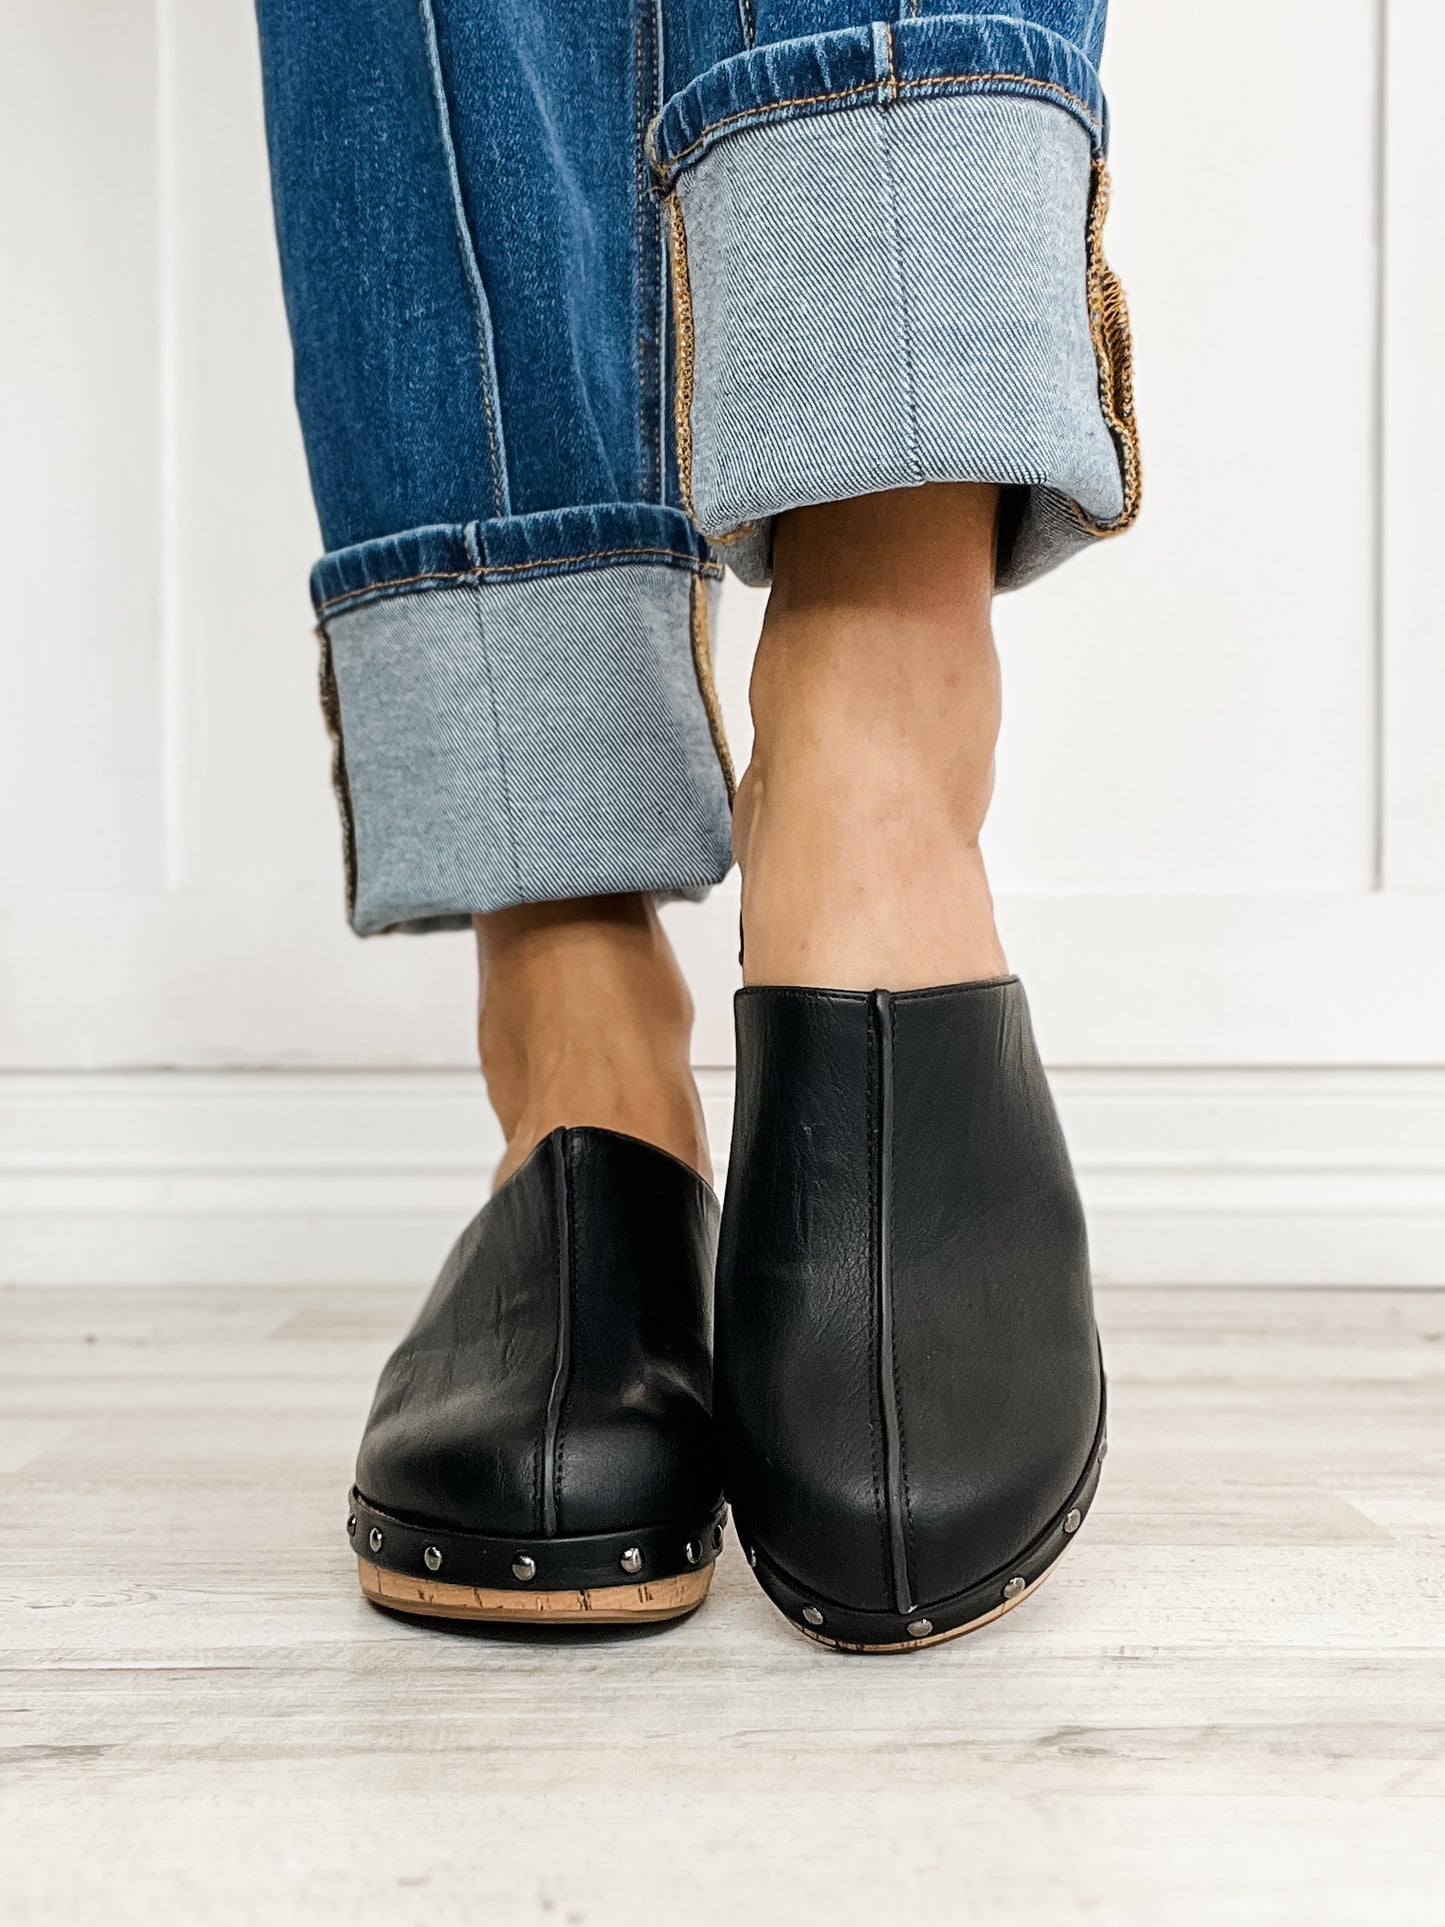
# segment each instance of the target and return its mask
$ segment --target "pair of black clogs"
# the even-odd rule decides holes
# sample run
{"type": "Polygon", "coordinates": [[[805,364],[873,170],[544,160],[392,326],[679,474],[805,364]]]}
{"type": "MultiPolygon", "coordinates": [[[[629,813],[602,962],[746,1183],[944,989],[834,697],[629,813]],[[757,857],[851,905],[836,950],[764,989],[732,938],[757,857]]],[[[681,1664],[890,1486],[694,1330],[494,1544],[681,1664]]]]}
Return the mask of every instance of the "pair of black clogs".
{"type": "Polygon", "coordinates": [[[412,1331],[386,1365],[361,1445],[349,1524],[367,1597],[400,1610],[460,1618],[635,1622],[680,1616],[702,1601],[723,1536],[725,1492],[749,1561],[770,1599],[805,1633],[850,1651],[910,1648],[968,1630],[1012,1606],[1047,1573],[1090,1507],[1104,1450],[1103,1390],[1080,1201],[1017,978],[905,993],[753,988],[739,993],[736,1111],[724,1209],[692,1170],[645,1143],[598,1128],[554,1131],[463,1232],[412,1331]]]}

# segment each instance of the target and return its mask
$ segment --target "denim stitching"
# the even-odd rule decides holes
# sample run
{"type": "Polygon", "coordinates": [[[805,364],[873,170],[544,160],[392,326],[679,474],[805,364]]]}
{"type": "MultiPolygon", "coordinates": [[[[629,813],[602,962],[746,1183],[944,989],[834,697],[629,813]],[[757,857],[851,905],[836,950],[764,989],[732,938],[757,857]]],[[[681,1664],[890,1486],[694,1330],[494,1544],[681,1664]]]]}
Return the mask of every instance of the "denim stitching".
{"type": "Polygon", "coordinates": [[[719,547],[727,547],[739,544],[755,533],[761,525],[760,521],[755,519],[740,524],[732,530],[724,532],[708,532],[707,539],[710,544],[719,547]]]}
{"type": "Polygon", "coordinates": [[[899,327],[906,373],[906,393],[911,435],[911,454],[915,480],[921,487],[927,480],[922,459],[921,438],[918,411],[918,380],[912,323],[909,311],[907,266],[905,262],[898,193],[889,138],[887,118],[879,121],[879,142],[887,188],[898,280],[899,327]]]}
{"type": "MultiPolygon", "coordinates": [[[[665,186],[670,183],[687,159],[723,128],[768,117],[784,110],[864,97],[877,93],[876,80],[844,89],[771,101],[730,114],[710,123],[684,148],[664,162],[657,153],[655,121],[648,137],[649,156],[653,169],[665,186]]],[[[1102,130],[1099,119],[1085,101],[1061,84],[1029,75],[1004,73],[925,76],[896,83],[899,93],[922,93],[946,87],[961,91],[992,85],[1018,86],[1058,96],[1079,111],[1097,143],[1102,130]]]]}
{"type": "Polygon", "coordinates": [[[730,809],[734,805],[736,789],[735,775],[714,675],[708,596],[702,580],[695,577],[690,587],[690,639],[695,676],[704,707],[714,748],[723,776],[730,809]]]}
{"type": "MultiPolygon", "coordinates": [[[[667,197],[676,355],[674,382],[674,431],[680,488],[685,510],[696,525],[697,520],[692,491],[692,446],[691,415],[695,376],[695,337],[685,220],[680,198],[675,190],[667,197]]],[[[757,530],[758,522],[748,521],[729,532],[708,535],[709,542],[722,547],[738,544],[757,530]]]]}
{"type": "Polygon", "coordinates": [[[682,504],[689,516],[696,522],[693,498],[691,412],[695,374],[695,339],[685,223],[678,195],[674,191],[667,199],[671,289],[673,306],[676,364],[674,374],[674,439],[682,504]]]}
{"type": "Polygon", "coordinates": [[[486,688],[489,714],[492,728],[503,806],[509,834],[509,853],[515,886],[521,899],[525,894],[519,855],[520,846],[499,717],[499,712],[482,611],[482,598],[479,583],[474,598],[479,661],[486,688]]]}
{"type": "Polygon", "coordinates": [[[670,466],[673,454],[669,443],[671,382],[669,365],[671,301],[668,282],[670,244],[652,188],[651,171],[646,155],[646,130],[663,106],[666,89],[667,40],[663,0],[653,0],[654,57],[649,115],[635,128],[635,152],[639,193],[647,208],[652,239],[651,326],[656,330],[652,391],[649,403],[657,481],[656,497],[663,506],[669,505],[670,466]]]}
{"type": "Polygon", "coordinates": [[[653,284],[648,268],[652,251],[648,248],[649,222],[653,215],[648,166],[645,155],[645,133],[658,107],[655,58],[650,86],[644,84],[648,43],[645,25],[653,0],[634,0],[633,58],[634,62],[634,147],[636,155],[636,237],[637,262],[635,283],[639,450],[642,459],[641,494],[652,495],[655,486],[659,501],[663,495],[662,462],[658,426],[652,412],[659,388],[649,378],[651,358],[646,345],[646,312],[651,305],[655,321],[657,303],[648,303],[653,284]]]}
{"type": "Polygon", "coordinates": [[[1007,73],[923,76],[899,82],[900,91],[923,91],[940,86],[964,87],[994,84],[1021,85],[1055,94],[1075,107],[1096,133],[1101,131],[1102,123],[1085,101],[1061,84],[1035,76],[1007,73]]]}
{"type": "Polygon", "coordinates": [[[725,116],[707,125],[695,139],[664,163],[658,156],[655,137],[657,122],[649,132],[648,141],[649,159],[656,173],[667,183],[693,153],[721,128],[785,109],[862,96],[874,92],[876,85],[875,81],[837,91],[783,99],[762,104],[725,116]]]}
{"type": "Polygon", "coordinates": [[[419,0],[439,130],[447,165],[456,235],[476,314],[482,378],[482,395],[491,461],[493,506],[497,517],[509,514],[510,504],[499,400],[494,411],[493,390],[498,385],[490,310],[474,241],[467,219],[440,54],[433,0],[419,0]]]}
{"type": "Polygon", "coordinates": [[[516,573],[522,571],[552,569],[625,557],[649,557],[681,565],[695,573],[714,579],[720,578],[723,572],[720,566],[685,553],[662,548],[628,547],[506,564],[486,564],[457,571],[430,571],[368,584],[323,600],[315,605],[318,614],[371,595],[428,583],[442,584],[516,573]]]}
{"type": "Polygon", "coordinates": [[[1119,455],[1124,499],[1119,516],[1109,523],[1096,522],[1072,499],[1067,505],[1080,525],[1093,536],[1108,538],[1123,533],[1137,521],[1143,496],[1138,434],[1133,398],[1132,339],[1127,303],[1122,285],[1104,258],[1102,236],[1110,198],[1109,170],[1101,158],[1094,161],[1087,229],[1086,275],[1090,330],[1097,364],[1100,408],[1119,455]]]}
{"type": "Polygon", "coordinates": [[[881,109],[898,102],[898,80],[895,60],[893,32],[890,23],[875,23],[875,65],[879,41],[881,41],[883,60],[886,78],[880,78],[877,87],[877,104],[881,109]]]}
{"type": "Polygon", "coordinates": [[[756,39],[756,30],[752,4],[752,0],[738,0],[740,20],[746,49],[750,51],[754,48],[756,39]]]}
{"type": "MultiPolygon", "coordinates": [[[[634,190],[635,200],[635,220],[636,272],[633,290],[637,305],[635,317],[635,343],[638,363],[639,453],[646,444],[647,428],[642,406],[643,370],[643,283],[645,257],[644,182],[645,166],[639,162],[634,190]]],[[[634,143],[643,138],[642,49],[644,0],[633,0],[633,29],[632,38],[634,99],[633,128],[634,143]]]]}
{"type": "Polygon", "coordinates": [[[344,747],[339,693],[330,638],[323,624],[317,624],[316,633],[320,647],[319,672],[319,690],[322,712],[332,749],[332,784],[341,821],[346,912],[349,921],[355,916],[358,876],[355,818],[344,747]]]}

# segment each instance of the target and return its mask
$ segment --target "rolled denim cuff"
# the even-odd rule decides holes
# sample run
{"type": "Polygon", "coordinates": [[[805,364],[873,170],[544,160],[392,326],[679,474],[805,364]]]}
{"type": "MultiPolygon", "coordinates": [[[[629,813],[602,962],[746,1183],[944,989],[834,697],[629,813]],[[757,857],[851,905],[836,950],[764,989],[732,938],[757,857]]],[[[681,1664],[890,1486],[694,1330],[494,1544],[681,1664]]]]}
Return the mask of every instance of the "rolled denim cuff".
{"type": "Polygon", "coordinates": [[[1139,478],[1126,307],[1099,245],[1107,197],[1104,103],[1094,67],[1074,44],[1042,28],[976,16],[946,16],[835,32],[758,49],[719,64],[668,103],[649,136],[656,182],[669,201],[677,332],[679,466],[693,519],[746,582],[769,579],[772,517],[791,508],[936,481],[992,483],[1005,487],[998,586],[1018,586],[1096,538],[1122,531],[1138,512],[1139,478]]]}
{"type": "Polygon", "coordinates": [[[711,676],[708,605],[720,571],[680,511],[622,503],[415,530],[327,555],[311,578],[322,641],[322,699],[335,744],[335,776],[345,835],[350,915],[357,933],[465,927],[472,914],[522,903],[624,891],[696,896],[721,879],[730,865],[730,776],[711,676]]]}

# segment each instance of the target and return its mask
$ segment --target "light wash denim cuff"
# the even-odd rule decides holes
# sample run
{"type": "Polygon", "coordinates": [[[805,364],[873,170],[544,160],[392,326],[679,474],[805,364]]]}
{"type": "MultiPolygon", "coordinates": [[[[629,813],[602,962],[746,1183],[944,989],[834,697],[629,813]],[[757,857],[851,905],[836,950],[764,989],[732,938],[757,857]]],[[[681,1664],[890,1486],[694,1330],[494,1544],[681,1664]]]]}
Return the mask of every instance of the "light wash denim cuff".
{"type": "Polygon", "coordinates": [[[711,676],[709,606],[720,571],[681,512],[619,503],[409,532],[327,555],[312,575],[322,643],[322,698],[335,745],[335,775],[344,828],[351,918],[357,933],[465,927],[472,914],[522,903],[624,891],[699,896],[730,866],[730,773],[711,676]]]}
{"type": "Polygon", "coordinates": [[[670,215],[678,342],[677,423],[680,473],[693,519],[746,582],[768,581],[773,517],[787,509],[939,480],[1003,485],[999,587],[1025,583],[1093,540],[1125,529],[1138,513],[1139,477],[1126,305],[1100,249],[1107,194],[1104,105],[1093,66],[1074,44],[1042,28],[972,16],[948,16],[832,32],[723,61],[668,104],[651,131],[651,160],[670,215]]]}

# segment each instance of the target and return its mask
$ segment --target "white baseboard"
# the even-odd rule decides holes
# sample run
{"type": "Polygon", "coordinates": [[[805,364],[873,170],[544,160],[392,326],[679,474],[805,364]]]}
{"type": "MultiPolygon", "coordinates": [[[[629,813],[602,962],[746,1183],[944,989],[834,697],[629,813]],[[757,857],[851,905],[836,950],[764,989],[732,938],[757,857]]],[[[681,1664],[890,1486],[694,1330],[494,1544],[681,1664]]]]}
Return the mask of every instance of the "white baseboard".
{"type": "MultiPolygon", "coordinates": [[[[12,1073],[0,1077],[0,1281],[15,1283],[424,1283],[485,1194],[500,1140],[475,1076],[460,1072],[233,1072],[12,1073]]],[[[1445,1285],[1445,1069],[1068,1069],[1053,1078],[1088,1209],[1097,1279],[1140,1283],[1445,1285]]],[[[731,1105],[731,1072],[700,1073],[713,1143],[725,1151],[731,1105]]]]}

